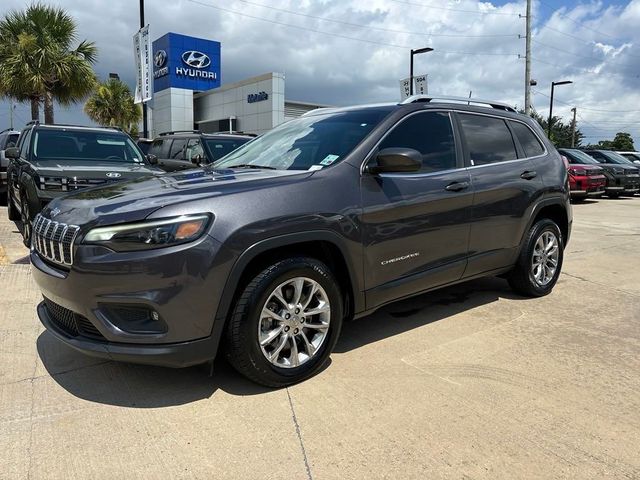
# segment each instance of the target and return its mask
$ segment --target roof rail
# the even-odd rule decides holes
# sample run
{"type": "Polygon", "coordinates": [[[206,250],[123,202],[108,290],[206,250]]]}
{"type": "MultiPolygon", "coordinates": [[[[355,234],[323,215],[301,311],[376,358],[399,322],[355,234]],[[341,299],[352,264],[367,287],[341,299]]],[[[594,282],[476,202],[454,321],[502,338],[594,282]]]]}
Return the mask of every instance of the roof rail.
{"type": "Polygon", "coordinates": [[[467,105],[478,104],[492,107],[492,108],[510,112],[517,113],[516,109],[509,105],[504,103],[485,100],[474,98],[470,98],[451,96],[414,95],[413,95],[400,102],[400,104],[407,104],[423,102],[428,103],[434,101],[438,101],[456,103],[466,103],[467,105]]]}
{"type": "Polygon", "coordinates": [[[259,135],[254,133],[249,133],[241,131],[219,131],[217,132],[204,132],[205,135],[239,135],[245,136],[256,137],[259,135]]]}
{"type": "Polygon", "coordinates": [[[1,131],[0,130],[0,134],[5,132],[12,131],[18,131],[13,128],[7,128],[5,129],[1,131]]]}
{"type": "Polygon", "coordinates": [[[32,125],[38,125],[40,124],[39,120],[32,120],[26,123],[27,126],[32,125]]]}
{"type": "Polygon", "coordinates": [[[201,131],[199,130],[176,130],[178,131],[173,131],[163,132],[159,134],[159,136],[163,136],[175,134],[186,133],[201,133],[201,131]]]}

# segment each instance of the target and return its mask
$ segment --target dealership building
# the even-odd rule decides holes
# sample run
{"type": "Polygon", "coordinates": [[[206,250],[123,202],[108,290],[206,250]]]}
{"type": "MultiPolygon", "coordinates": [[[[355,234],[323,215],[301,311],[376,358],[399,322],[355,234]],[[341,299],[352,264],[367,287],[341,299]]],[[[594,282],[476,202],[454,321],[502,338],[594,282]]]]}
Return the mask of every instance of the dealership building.
{"type": "Polygon", "coordinates": [[[286,121],[299,116],[311,110],[326,106],[285,99],[285,76],[281,73],[267,73],[233,83],[223,85],[221,77],[221,46],[219,42],[172,33],[168,33],[153,42],[153,81],[154,89],[153,100],[149,103],[152,128],[150,133],[153,138],[163,132],[196,129],[204,132],[239,131],[261,134],[286,121]]]}

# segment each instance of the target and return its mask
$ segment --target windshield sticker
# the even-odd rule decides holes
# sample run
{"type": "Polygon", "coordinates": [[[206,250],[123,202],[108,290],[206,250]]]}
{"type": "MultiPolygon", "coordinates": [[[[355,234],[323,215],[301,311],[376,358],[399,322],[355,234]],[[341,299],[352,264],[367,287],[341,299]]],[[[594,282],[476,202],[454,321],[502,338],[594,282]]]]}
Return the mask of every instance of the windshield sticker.
{"type": "Polygon", "coordinates": [[[339,158],[339,155],[328,154],[320,163],[320,165],[327,166],[332,164],[335,160],[339,158]]]}
{"type": "Polygon", "coordinates": [[[310,171],[315,171],[320,170],[324,167],[321,165],[313,165],[307,170],[310,171]]]}

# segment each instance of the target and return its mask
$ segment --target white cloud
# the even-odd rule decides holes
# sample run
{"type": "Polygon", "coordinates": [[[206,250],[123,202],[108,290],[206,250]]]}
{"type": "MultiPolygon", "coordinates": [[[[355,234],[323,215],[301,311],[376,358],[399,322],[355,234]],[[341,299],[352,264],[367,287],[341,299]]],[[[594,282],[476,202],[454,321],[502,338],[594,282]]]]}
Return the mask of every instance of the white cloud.
{"type": "MultiPolygon", "coordinates": [[[[281,71],[287,75],[286,93],[288,98],[340,105],[395,100],[399,97],[398,79],[408,76],[410,48],[432,46],[436,51],[416,57],[416,73],[428,73],[431,93],[465,96],[472,90],[474,96],[502,100],[522,107],[524,94],[524,60],[517,56],[525,54],[524,33],[524,1],[501,4],[464,0],[437,2],[433,0],[283,0],[276,2],[265,0],[232,0],[162,1],[147,2],[146,17],[156,38],[169,30],[222,41],[222,82],[230,82],[269,71],[281,71]],[[330,22],[313,17],[326,17],[339,22],[330,22]],[[294,11],[301,15],[286,13],[275,9],[294,11]],[[438,8],[421,7],[417,4],[428,4],[438,8]],[[257,6],[268,5],[276,9],[257,6]]],[[[545,5],[534,0],[533,76],[538,82],[533,105],[542,113],[548,112],[548,96],[551,81],[570,79],[575,83],[557,88],[554,112],[568,119],[570,107],[577,106],[582,130],[591,136],[590,141],[611,137],[622,127],[631,132],[640,146],[640,54],[632,47],[640,43],[640,0],[632,0],[623,6],[589,2],[553,12],[545,5]],[[609,114],[600,110],[621,111],[609,114]]],[[[117,72],[133,85],[133,60],[131,38],[138,25],[137,1],[111,0],[108,4],[95,0],[66,0],[58,2],[77,18],[81,37],[96,41],[100,51],[98,71],[103,78],[109,72],[117,72]]],[[[86,122],[77,106],[70,114],[60,113],[57,119],[86,122]]],[[[25,2],[18,0],[4,0],[4,7],[22,8],[25,2]]]]}

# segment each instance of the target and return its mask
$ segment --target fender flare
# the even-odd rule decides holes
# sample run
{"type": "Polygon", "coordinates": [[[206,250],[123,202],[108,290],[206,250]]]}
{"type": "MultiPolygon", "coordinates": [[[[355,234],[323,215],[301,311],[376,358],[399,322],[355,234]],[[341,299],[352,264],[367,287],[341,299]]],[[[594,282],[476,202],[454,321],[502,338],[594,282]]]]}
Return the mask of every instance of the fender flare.
{"type": "MultiPolygon", "coordinates": [[[[541,210],[547,207],[552,206],[557,206],[562,208],[566,208],[566,203],[567,201],[564,196],[554,196],[541,199],[540,201],[535,204],[532,210],[522,237],[520,243],[520,247],[518,250],[518,256],[522,248],[524,239],[532,227],[535,219],[541,210]]],[[[563,242],[566,244],[568,242],[568,238],[563,238],[563,242]]],[[[571,227],[568,224],[567,228],[571,227]]]]}
{"type": "Polygon", "coordinates": [[[37,187],[32,176],[31,176],[24,171],[20,173],[18,183],[21,192],[26,192],[27,201],[29,202],[30,211],[35,214],[39,213],[41,209],[41,205],[37,191],[37,187]]]}

